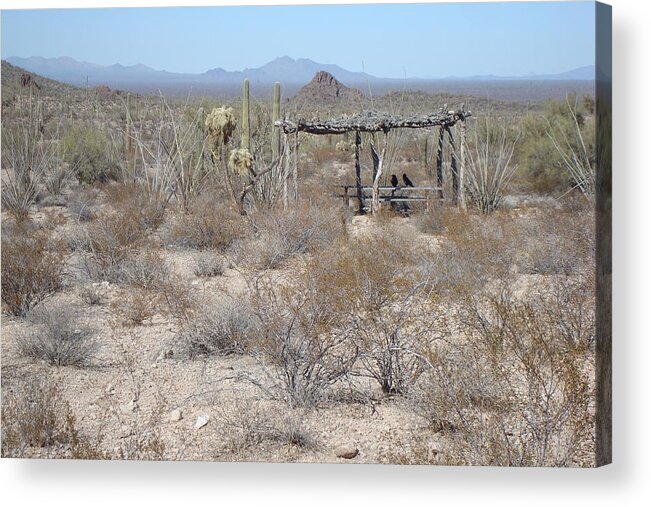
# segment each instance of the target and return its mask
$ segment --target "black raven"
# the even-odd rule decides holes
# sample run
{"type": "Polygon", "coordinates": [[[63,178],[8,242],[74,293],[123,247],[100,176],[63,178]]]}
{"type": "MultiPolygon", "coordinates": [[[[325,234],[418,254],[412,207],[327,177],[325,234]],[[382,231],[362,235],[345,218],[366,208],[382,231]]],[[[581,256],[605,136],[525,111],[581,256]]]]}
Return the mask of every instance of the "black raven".
{"type": "Polygon", "coordinates": [[[397,177],[394,173],[391,177],[391,185],[394,187],[398,187],[399,182],[397,177]]]}
{"type": "Polygon", "coordinates": [[[414,185],[412,182],[404,172],[402,177],[405,185],[405,186],[410,187],[414,187],[414,185]]]}

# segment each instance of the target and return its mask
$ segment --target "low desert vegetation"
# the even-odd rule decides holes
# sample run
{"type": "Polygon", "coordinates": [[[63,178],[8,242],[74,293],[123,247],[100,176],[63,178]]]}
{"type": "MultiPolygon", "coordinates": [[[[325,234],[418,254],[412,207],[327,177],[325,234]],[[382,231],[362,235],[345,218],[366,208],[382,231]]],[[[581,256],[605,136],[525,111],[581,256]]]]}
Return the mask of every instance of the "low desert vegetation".
{"type": "MultiPolygon", "coordinates": [[[[271,126],[272,106],[261,101],[251,107],[248,133],[244,131],[243,103],[196,102],[106,93],[87,96],[71,89],[72,104],[38,96],[42,114],[3,104],[2,204],[3,456],[43,456],[97,459],[284,459],[316,461],[347,459],[372,462],[546,466],[592,466],[594,450],[594,249],[594,108],[589,99],[545,103],[526,111],[516,104],[499,104],[499,114],[478,114],[467,122],[465,208],[452,204],[451,161],[459,162],[459,145],[443,152],[444,201],[384,207],[378,216],[360,215],[356,199],[344,208],[337,185],[352,184],[352,138],[299,136],[298,196],[294,196],[292,165],[271,126]],[[335,447],[354,447],[337,455],[335,447]]],[[[436,183],[436,135],[362,135],[362,170],[365,178],[375,164],[369,147],[387,145],[383,183],[405,172],[419,187],[436,183]]],[[[403,99],[377,98],[417,111],[447,97],[418,94],[403,99]]]]}
{"type": "Polygon", "coordinates": [[[36,360],[42,360],[54,366],[85,366],[91,360],[97,345],[94,339],[93,331],[77,317],[73,309],[57,304],[42,304],[34,308],[27,316],[27,320],[33,326],[16,340],[20,354],[36,360]]]}

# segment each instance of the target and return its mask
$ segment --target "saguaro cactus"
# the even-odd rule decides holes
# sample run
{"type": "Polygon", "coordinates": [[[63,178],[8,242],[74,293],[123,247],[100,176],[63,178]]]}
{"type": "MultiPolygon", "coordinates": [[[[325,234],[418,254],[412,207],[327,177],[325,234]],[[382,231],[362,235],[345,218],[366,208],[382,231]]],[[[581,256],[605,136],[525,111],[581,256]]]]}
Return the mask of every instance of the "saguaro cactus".
{"type": "Polygon", "coordinates": [[[243,149],[250,150],[250,112],[249,89],[249,80],[245,78],[243,85],[243,93],[242,116],[242,131],[241,148],[243,149]]]}

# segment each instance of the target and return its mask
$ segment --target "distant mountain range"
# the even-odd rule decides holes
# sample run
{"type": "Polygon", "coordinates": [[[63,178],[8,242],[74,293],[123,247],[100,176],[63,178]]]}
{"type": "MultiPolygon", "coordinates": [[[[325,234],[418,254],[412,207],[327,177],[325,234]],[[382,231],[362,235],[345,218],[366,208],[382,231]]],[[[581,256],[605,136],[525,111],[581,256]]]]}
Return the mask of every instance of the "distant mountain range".
{"type": "Polygon", "coordinates": [[[372,95],[380,95],[390,91],[415,90],[430,92],[483,96],[508,100],[537,100],[542,97],[564,97],[568,92],[593,93],[595,77],[595,66],[587,66],[558,74],[503,77],[490,75],[486,76],[431,78],[412,78],[402,79],[377,77],[363,72],[352,72],[334,64],[322,64],[309,59],[294,59],[285,55],[257,68],[247,68],[241,71],[228,71],[219,67],[200,73],[179,73],[153,69],[143,64],[125,66],[120,64],[104,65],[78,61],[69,57],[50,58],[38,57],[11,57],[6,60],[11,64],[36,74],[65,83],[82,87],[104,85],[117,89],[141,93],[162,92],[168,95],[187,96],[233,96],[241,93],[242,82],[246,77],[250,80],[252,94],[260,96],[270,94],[274,81],[282,82],[284,96],[291,97],[320,71],[328,72],[344,85],[361,90],[372,95]]]}
{"type": "MultiPolygon", "coordinates": [[[[352,72],[334,64],[324,64],[303,58],[299,59],[283,56],[257,68],[247,68],[241,71],[227,71],[221,67],[210,69],[203,73],[178,73],[154,69],[142,64],[127,66],[117,64],[106,66],[93,63],[81,62],[69,57],[50,58],[38,57],[9,57],[7,62],[43,76],[76,85],[85,85],[87,77],[90,85],[104,84],[110,86],[123,86],[127,84],[154,84],[158,85],[192,83],[203,84],[218,83],[222,84],[235,83],[240,84],[245,77],[253,83],[268,84],[278,81],[294,84],[305,84],[319,71],[325,71],[335,76],[338,80],[348,84],[373,83],[380,81],[402,83],[405,79],[385,78],[378,77],[362,72],[352,72]]],[[[468,80],[595,80],[595,66],[587,66],[559,74],[518,76],[507,77],[490,75],[484,76],[460,77],[451,76],[443,79],[459,81],[468,80]]],[[[408,81],[428,81],[437,79],[408,78],[408,81]]]]}

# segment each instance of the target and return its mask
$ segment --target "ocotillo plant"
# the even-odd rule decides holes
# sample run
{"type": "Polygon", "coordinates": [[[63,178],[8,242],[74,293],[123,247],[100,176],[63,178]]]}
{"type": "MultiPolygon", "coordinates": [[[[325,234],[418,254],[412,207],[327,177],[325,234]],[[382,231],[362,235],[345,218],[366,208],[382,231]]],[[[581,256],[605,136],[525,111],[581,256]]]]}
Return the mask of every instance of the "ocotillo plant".
{"type": "Polygon", "coordinates": [[[245,78],[243,85],[243,92],[242,115],[242,127],[241,148],[243,149],[250,150],[250,112],[249,89],[249,80],[245,78]]]}

